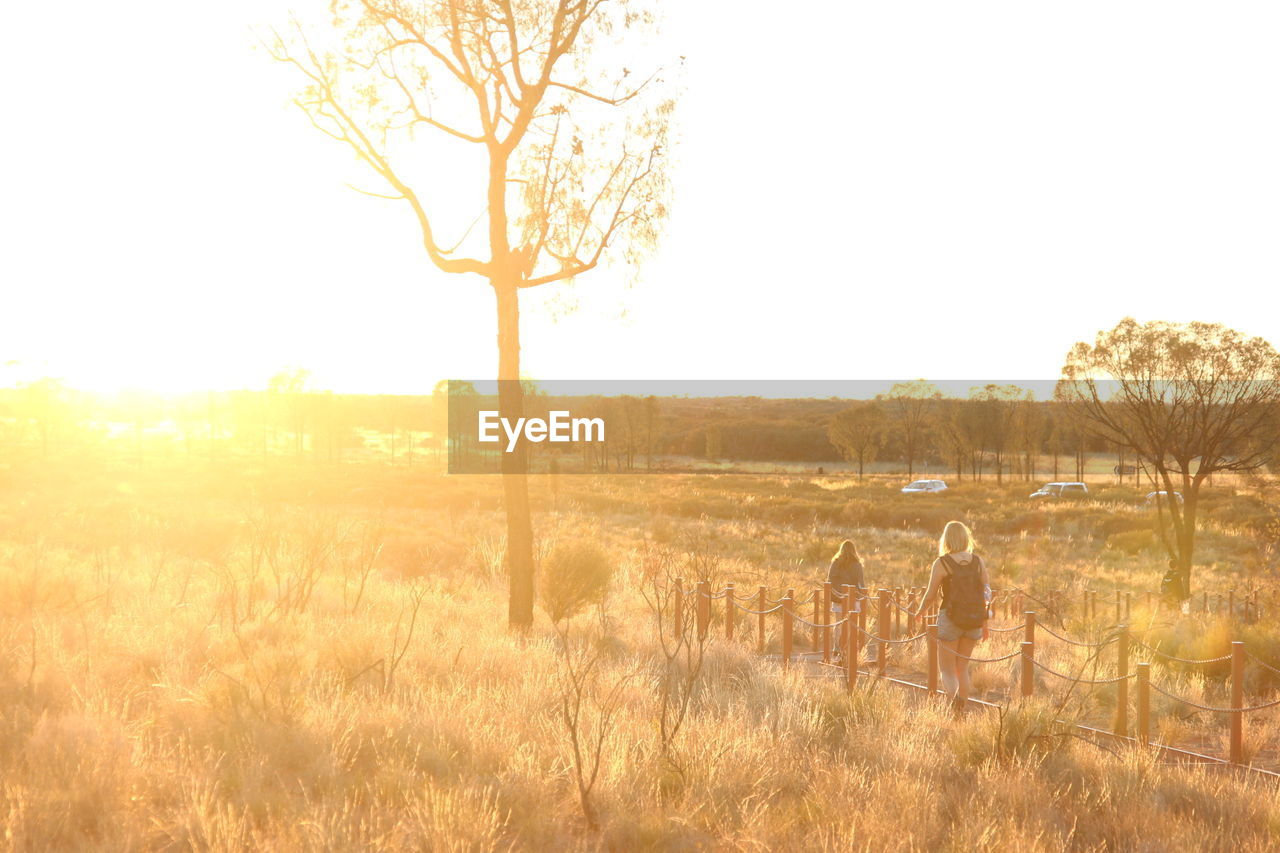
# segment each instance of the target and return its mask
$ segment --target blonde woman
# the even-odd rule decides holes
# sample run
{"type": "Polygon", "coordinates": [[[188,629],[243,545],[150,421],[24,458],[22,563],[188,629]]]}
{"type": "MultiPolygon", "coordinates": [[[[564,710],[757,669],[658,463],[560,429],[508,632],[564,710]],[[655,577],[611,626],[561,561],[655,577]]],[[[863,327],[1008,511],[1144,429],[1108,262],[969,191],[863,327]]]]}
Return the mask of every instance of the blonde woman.
{"type": "Polygon", "coordinates": [[[986,565],[975,553],[972,531],[960,521],[947,522],[938,544],[938,558],[933,562],[928,586],[916,615],[928,610],[940,592],[941,602],[937,623],[939,662],[944,689],[952,699],[954,708],[958,713],[966,708],[970,690],[968,664],[976,644],[982,638],[990,594],[989,576],[986,565]]]}
{"type": "MultiPolygon", "coordinates": [[[[864,570],[856,547],[851,540],[845,539],[841,544],[830,564],[827,581],[832,584],[834,591],[843,594],[844,585],[848,584],[856,589],[864,587],[864,570]]],[[[839,620],[843,614],[854,614],[859,612],[860,608],[856,600],[850,601],[833,599],[831,606],[835,621],[839,620]]],[[[835,643],[838,657],[843,655],[845,644],[844,636],[845,625],[836,628],[835,643]]]]}

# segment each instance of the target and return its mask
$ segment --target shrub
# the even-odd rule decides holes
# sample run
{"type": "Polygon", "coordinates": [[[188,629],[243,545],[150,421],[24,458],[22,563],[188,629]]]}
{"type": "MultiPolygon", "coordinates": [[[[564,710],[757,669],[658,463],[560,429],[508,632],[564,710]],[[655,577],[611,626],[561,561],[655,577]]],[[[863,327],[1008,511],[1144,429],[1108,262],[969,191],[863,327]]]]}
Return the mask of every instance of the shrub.
{"type": "Polygon", "coordinates": [[[1101,503],[1134,504],[1139,501],[1139,494],[1130,488],[1110,486],[1099,489],[1093,495],[1093,499],[1101,503]]]}
{"type": "Polygon", "coordinates": [[[590,604],[602,602],[612,579],[613,567],[608,555],[601,547],[590,541],[581,540],[557,545],[545,560],[541,596],[544,609],[554,622],[571,617],[590,604]]]}
{"type": "Polygon", "coordinates": [[[1106,541],[1106,548],[1113,550],[1117,550],[1130,555],[1136,555],[1145,550],[1153,548],[1156,543],[1155,537],[1151,529],[1145,530],[1133,530],[1115,533],[1109,536],[1106,541]]]}

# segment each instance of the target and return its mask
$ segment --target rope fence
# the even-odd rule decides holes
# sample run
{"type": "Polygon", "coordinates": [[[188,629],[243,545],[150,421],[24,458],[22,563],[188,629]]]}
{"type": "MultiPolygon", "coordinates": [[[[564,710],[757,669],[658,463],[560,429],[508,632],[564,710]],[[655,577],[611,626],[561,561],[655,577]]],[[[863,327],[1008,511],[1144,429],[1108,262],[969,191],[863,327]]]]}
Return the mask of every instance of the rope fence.
{"type": "MultiPolygon", "coordinates": [[[[1243,694],[1245,659],[1280,676],[1280,669],[1245,652],[1243,642],[1232,642],[1230,654],[1215,658],[1195,659],[1173,656],[1132,636],[1126,624],[1116,625],[1106,637],[1096,641],[1073,638],[1053,630],[1037,620],[1036,610],[1022,610],[1019,624],[986,627],[986,633],[1000,635],[1025,632],[1019,647],[1006,654],[988,658],[965,656],[945,647],[949,655],[972,664],[995,664],[1020,658],[1018,693],[1025,699],[1036,695],[1036,670],[1072,685],[1116,688],[1115,717],[1111,734],[1150,745],[1151,691],[1200,711],[1229,715],[1229,763],[1243,764],[1244,715],[1280,706],[1280,698],[1246,705],[1243,694]],[[1231,662],[1228,707],[1203,704],[1178,695],[1150,680],[1153,660],[1186,665],[1207,665],[1231,662]],[[1053,668],[1036,656],[1038,631],[1068,646],[1094,650],[1094,657],[1115,645],[1114,676],[1089,678],[1070,675],[1053,668]],[[1136,682],[1137,735],[1129,733],[1129,682],[1136,682]],[[1130,651],[1146,652],[1151,660],[1139,662],[1130,670],[1130,651]]],[[[672,634],[682,639],[691,620],[698,643],[710,640],[712,602],[724,601],[723,627],[726,640],[734,640],[737,612],[755,617],[757,651],[765,653],[768,618],[778,613],[781,665],[788,670],[797,656],[797,631],[809,632],[812,651],[821,653],[820,664],[842,669],[849,690],[858,683],[860,654],[876,646],[876,654],[865,659],[876,677],[885,677],[891,647],[902,649],[923,642],[926,653],[926,688],[930,696],[938,692],[940,642],[937,636],[937,607],[921,608],[924,590],[918,588],[873,590],[845,585],[842,591],[828,582],[800,599],[790,587],[781,598],[771,598],[765,586],[740,596],[732,583],[714,593],[705,579],[690,588],[677,579],[672,589],[672,634]],[[812,619],[800,614],[799,608],[812,604],[812,619]]],[[[1041,601],[1018,588],[993,594],[988,617],[1015,617],[1028,600],[1041,601]]],[[[1117,592],[1117,614],[1126,615],[1128,607],[1117,592]]],[[[1097,605],[1086,595],[1086,614],[1097,605]]]]}
{"type": "MultiPolygon", "coordinates": [[[[1202,659],[1191,659],[1175,656],[1164,652],[1141,641],[1135,641],[1135,643],[1150,652],[1168,661],[1189,665],[1207,665],[1225,662],[1231,659],[1231,655],[1229,654],[1214,658],[1202,659]]],[[[1264,666],[1268,666],[1260,661],[1256,661],[1264,666]]]]}

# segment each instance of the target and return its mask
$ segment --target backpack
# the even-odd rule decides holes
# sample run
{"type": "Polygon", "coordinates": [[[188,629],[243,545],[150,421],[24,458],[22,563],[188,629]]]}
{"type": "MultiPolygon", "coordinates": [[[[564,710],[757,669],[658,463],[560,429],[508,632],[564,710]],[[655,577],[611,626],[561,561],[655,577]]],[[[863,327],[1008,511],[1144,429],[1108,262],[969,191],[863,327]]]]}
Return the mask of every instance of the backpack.
{"type": "Polygon", "coordinates": [[[959,628],[969,630],[983,627],[987,617],[987,605],[979,558],[975,555],[966,564],[961,564],[948,554],[940,558],[947,571],[946,582],[946,608],[950,621],[959,628]]]}

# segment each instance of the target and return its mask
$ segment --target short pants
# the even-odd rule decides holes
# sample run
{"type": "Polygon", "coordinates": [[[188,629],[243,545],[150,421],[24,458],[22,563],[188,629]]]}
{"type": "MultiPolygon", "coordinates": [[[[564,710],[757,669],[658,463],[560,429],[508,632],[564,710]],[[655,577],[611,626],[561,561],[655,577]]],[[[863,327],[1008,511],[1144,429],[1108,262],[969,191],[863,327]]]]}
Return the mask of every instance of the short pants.
{"type": "Polygon", "coordinates": [[[962,638],[966,638],[977,641],[982,639],[983,630],[981,627],[970,629],[963,629],[952,623],[946,610],[941,610],[938,615],[937,624],[937,636],[939,640],[952,642],[962,638]]]}

